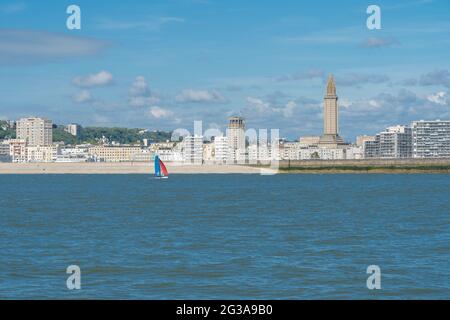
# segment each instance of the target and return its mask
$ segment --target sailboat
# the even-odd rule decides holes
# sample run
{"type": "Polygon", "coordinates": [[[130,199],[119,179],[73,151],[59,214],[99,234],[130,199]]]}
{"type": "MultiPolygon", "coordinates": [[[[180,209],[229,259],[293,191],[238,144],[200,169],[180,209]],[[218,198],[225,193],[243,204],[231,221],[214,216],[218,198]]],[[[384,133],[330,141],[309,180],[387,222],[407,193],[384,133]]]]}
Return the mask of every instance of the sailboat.
{"type": "Polygon", "coordinates": [[[156,155],[154,160],[155,172],[155,177],[161,179],[167,179],[169,174],[165,165],[160,159],[158,155],[156,155]]]}

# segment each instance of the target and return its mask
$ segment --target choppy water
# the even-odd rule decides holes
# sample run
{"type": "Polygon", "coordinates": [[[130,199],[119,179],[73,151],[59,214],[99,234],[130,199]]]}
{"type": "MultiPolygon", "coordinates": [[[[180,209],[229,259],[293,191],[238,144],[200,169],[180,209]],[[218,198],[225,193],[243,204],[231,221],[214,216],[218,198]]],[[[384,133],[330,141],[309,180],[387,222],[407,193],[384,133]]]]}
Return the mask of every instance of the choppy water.
{"type": "Polygon", "coordinates": [[[356,298],[450,299],[450,179],[448,175],[283,175],[273,176],[241,175],[175,175],[167,180],[158,180],[142,175],[73,176],[9,175],[0,177],[0,298],[64,298],[173,299],[330,299],[356,298]],[[82,290],[70,292],[66,287],[66,267],[73,264],[80,265],[82,290]],[[369,291],[366,286],[366,267],[379,264],[382,274],[382,290],[369,291]]]}

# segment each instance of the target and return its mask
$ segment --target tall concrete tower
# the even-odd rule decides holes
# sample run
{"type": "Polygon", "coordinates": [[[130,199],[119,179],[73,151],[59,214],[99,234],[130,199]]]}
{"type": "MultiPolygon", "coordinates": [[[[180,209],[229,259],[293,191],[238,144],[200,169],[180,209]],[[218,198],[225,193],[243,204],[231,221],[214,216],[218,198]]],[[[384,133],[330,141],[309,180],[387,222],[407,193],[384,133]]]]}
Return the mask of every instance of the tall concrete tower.
{"type": "Polygon", "coordinates": [[[238,160],[245,159],[245,150],[246,146],[245,137],[245,120],[241,117],[234,116],[229,119],[229,124],[227,130],[227,135],[229,147],[230,156],[232,160],[238,160]]]}
{"type": "Polygon", "coordinates": [[[321,136],[319,144],[326,147],[335,147],[340,144],[344,144],[343,139],[339,136],[338,113],[338,97],[336,93],[336,88],[334,80],[333,75],[330,75],[328,79],[326,93],[324,99],[324,131],[322,136],[321,136]]]}

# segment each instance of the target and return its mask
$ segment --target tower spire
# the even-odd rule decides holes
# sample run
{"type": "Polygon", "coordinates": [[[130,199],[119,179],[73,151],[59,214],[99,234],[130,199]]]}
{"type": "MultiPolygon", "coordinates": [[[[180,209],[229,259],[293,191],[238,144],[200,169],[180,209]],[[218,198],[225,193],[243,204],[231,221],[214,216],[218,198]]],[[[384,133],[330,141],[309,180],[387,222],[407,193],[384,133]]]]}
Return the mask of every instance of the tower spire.
{"type": "Polygon", "coordinates": [[[327,89],[327,95],[336,95],[336,88],[333,75],[331,73],[328,78],[327,89]]]}
{"type": "Polygon", "coordinates": [[[336,148],[340,145],[344,144],[343,139],[339,135],[338,115],[339,111],[338,106],[338,98],[336,94],[336,88],[333,75],[330,73],[327,84],[326,93],[324,100],[324,134],[321,136],[319,144],[323,147],[328,148],[336,148]]]}

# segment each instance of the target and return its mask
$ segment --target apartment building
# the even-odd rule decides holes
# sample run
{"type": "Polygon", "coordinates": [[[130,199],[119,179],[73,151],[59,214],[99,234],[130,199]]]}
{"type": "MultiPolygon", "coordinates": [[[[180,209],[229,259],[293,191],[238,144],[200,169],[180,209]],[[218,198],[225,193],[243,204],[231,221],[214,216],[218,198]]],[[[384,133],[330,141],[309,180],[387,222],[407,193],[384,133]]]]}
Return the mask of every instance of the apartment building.
{"type": "Polygon", "coordinates": [[[141,153],[141,146],[93,146],[89,148],[89,155],[97,161],[112,162],[128,162],[137,161],[136,159],[141,153]]]}
{"type": "Polygon", "coordinates": [[[386,130],[376,135],[374,141],[368,140],[364,141],[364,158],[379,158],[384,159],[407,158],[412,158],[412,132],[410,127],[397,125],[397,126],[388,127],[386,130]]]}
{"type": "Polygon", "coordinates": [[[214,138],[215,152],[215,161],[218,163],[224,163],[228,161],[230,157],[229,146],[228,138],[223,136],[219,136],[214,138]]]}
{"type": "Polygon", "coordinates": [[[56,161],[58,152],[58,148],[55,146],[27,146],[26,149],[26,162],[52,162],[56,161]]]}
{"type": "Polygon", "coordinates": [[[16,133],[17,139],[25,140],[27,146],[51,146],[53,142],[52,127],[52,121],[47,119],[40,118],[34,117],[28,118],[23,118],[17,121],[16,126],[16,133]]]}
{"type": "Polygon", "coordinates": [[[434,120],[436,121],[415,121],[411,123],[412,135],[412,152],[414,158],[450,158],[450,121],[434,120]]]}
{"type": "Polygon", "coordinates": [[[195,135],[196,136],[185,136],[182,143],[183,145],[182,149],[183,149],[182,155],[183,153],[183,161],[187,163],[198,164],[202,164],[203,160],[203,138],[204,137],[195,135]]]}

